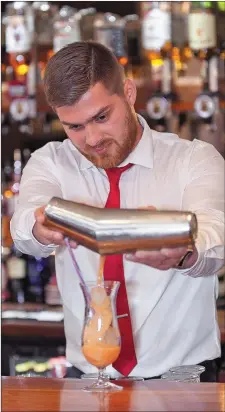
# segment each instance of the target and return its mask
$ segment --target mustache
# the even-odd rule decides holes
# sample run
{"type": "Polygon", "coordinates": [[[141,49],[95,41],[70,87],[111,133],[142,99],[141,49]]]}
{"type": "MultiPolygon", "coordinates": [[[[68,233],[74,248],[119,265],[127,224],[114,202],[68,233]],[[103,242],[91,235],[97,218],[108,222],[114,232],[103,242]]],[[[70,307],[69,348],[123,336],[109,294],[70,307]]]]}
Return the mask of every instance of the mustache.
{"type": "Polygon", "coordinates": [[[97,145],[93,146],[91,146],[87,144],[85,145],[85,149],[90,150],[100,149],[104,147],[104,146],[109,144],[115,141],[112,139],[103,139],[105,140],[101,140],[97,145]]]}

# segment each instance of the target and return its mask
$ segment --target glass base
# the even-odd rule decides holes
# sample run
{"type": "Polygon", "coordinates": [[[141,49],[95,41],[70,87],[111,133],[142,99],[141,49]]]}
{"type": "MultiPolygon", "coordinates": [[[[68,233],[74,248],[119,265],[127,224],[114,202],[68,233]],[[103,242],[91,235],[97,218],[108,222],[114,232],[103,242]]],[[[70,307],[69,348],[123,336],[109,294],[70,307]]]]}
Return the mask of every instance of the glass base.
{"type": "Polygon", "coordinates": [[[112,392],[119,391],[123,389],[123,387],[115,384],[111,382],[102,380],[98,380],[100,381],[93,382],[93,384],[89,386],[84,387],[83,389],[84,391],[93,392],[112,392]]]}
{"type": "MultiPolygon", "coordinates": [[[[83,374],[81,375],[81,379],[96,379],[94,380],[98,379],[98,373],[91,373],[87,374],[83,374]]],[[[104,372],[103,372],[101,376],[101,378],[107,381],[110,380],[110,376],[104,372]]]]}

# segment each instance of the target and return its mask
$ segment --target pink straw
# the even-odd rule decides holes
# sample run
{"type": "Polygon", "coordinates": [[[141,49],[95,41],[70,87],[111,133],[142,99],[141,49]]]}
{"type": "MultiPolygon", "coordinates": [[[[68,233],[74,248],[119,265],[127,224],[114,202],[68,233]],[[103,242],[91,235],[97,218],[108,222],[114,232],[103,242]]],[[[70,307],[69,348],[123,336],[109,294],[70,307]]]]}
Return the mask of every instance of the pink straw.
{"type": "Polygon", "coordinates": [[[68,250],[72,260],[73,264],[73,265],[78,276],[83,287],[84,293],[86,298],[88,302],[89,304],[90,302],[90,295],[86,284],[84,280],[80,269],[78,264],[76,260],[73,252],[68,238],[66,236],[64,239],[68,250]]]}

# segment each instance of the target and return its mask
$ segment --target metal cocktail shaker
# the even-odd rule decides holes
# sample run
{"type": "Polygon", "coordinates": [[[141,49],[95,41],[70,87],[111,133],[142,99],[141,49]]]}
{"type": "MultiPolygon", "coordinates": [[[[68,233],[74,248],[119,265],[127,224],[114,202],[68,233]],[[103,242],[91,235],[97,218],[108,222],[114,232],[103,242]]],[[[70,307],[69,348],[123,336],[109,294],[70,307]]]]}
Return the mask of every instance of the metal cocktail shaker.
{"type": "Polygon", "coordinates": [[[194,213],[182,211],[161,211],[137,209],[108,209],[94,207],[53,197],[45,208],[45,226],[60,231],[66,236],[74,240],[78,243],[100,254],[106,255],[143,250],[166,248],[192,245],[197,235],[197,220],[194,213]]]}

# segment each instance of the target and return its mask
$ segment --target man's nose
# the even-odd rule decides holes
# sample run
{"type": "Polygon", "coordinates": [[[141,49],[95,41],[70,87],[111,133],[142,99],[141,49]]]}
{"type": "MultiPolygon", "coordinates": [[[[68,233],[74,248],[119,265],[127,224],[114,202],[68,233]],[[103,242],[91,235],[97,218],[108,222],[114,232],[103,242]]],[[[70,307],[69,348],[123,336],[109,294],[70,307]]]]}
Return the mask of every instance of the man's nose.
{"type": "Polygon", "coordinates": [[[86,144],[88,144],[90,146],[96,146],[101,139],[101,137],[99,131],[98,125],[93,122],[94,123],[91,123],[87,124],[85,129],[86,135],[86,144]]]}

